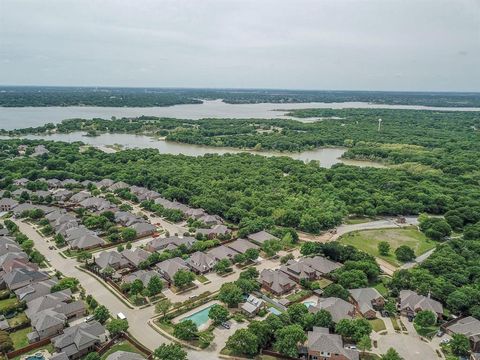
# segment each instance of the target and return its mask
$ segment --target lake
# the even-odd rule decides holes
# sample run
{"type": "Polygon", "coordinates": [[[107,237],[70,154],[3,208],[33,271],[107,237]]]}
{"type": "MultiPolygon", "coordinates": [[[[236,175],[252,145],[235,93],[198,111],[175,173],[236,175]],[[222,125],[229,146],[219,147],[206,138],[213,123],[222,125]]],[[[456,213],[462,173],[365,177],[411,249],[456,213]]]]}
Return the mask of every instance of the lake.
{"type": "MultiPolygon", "coordinates": [[[[84,136],[83,132],[76,132],[65,134],[37,135],[26,135],[21,137],[29,139],[43,139],[53,141],[60,141],[71,142],[80,141],[106,151],[112,151],[108,146],[117,145],[121,145],[125,148],[153,148],[158,149],[160,153],[177,155],[181,154],[189,156],[202,156],[208,154],[219,154],[248,152],[254,154],[265,156],[286,156],[306,162],[313,160],[319,161],[321,167],[329,168],[336,163],[341,163],[364,167],[368,166],[373,167],[385,167],[384,165],[376,162],[348,160],[340,158],[347,149],[345,148],[322,148],[296,153],[286,153],[266,151],[258,151],[221,147],[212,147],[172,142],[152,138],[147,136],[130,134],[117,134],[107,133],[94,137],[84,136]]],[[[0,136],[1,140],[9,137],[0,136]]]]}
{"type": "MultiPolygon", "coordinates": [[[[125,117],[137,117],[143,115],[197,120],[203,118],[292,118],[285,115],[288,109],[323,108],[331,108],[335,109],[346,108],[377,108],[400,109],[432,110],[467,111],[480,111],[480,108],[448,108],[404,105],[382,105],[358,102],[330,103],[300,103],[284,104],[272,103],[250,104],[228,104],[218,100],[206,101],[202,104],[184,104],[167,107],[148,107],[144,108],[126,107],[92,107],[88,106],[82,107],[22,107],[16,108],[0,107],[0,128],[11,130],[10,129],[41,126],[47,123],[58,123],[65,119],[76,118],[82,118],[86,119],[97,118],[109,119],[113,116],[118,118],[125,117]]],[[[312,121],[318,118],[297,119],[301,121],[312,121]]]]}

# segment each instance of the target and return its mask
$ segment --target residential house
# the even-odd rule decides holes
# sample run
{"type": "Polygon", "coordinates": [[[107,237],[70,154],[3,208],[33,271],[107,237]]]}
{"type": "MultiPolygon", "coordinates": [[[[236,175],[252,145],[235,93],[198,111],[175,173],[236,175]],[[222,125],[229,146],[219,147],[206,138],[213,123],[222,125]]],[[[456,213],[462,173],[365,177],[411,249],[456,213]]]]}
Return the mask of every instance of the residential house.
{"type": "Polygon", "coordinates": [[[465,336],[469,339],[470,345],[472,352],[476,353],[480,352],[480,320],[477,319],[471,316],[467,316],[467,317],[455,319],[454,321],[447,323],[445,329],[447,333],[451,335],[456,334],[460,334],[465,336]]]}
{"type": "Polygon", "coordinates": [[[138,222],[134,224],[129,227],[133,229],[136,231],[136,237],[139,238],[145,237],[154,234],[156,230],[155,226],[149,223],[145,222],[138,222]]]}
{"type": "Polygon", "coordinates": [[[101,271],[105,270],[107,268],[111,268],[117,270],[128,266],[128,260],[121,255],[121,254],[116,251],[102,251],[95,259],[95,264],[99,267],[101,271]]]}
{"type": "Polygon", "coordinates": [[[308,332],[307,343],[304,351],[299,351],[306,354],[306,359],[309,360],[359,360],[359,351],[345,348],[341,336],[337,334],[329,334],[329,328],[313,327],[313,330],[308,332]]]}
{"type": "Polygon", "coordinates": [[[202,217],[206,214],[204,210],[199,208],[188,208],[185,212],[185,214],[186,216],[191,218],[198,219],[202,217]]]}
{"type": "Polygon", "coordinates": [[[173,236],[165,238],[156,238],[147,243],[146,250],[152,252],[164,250],[173,250],[182,245],[186,246],[187,249],[190,249],[192,245],[196,242],[196,239],[192,237],[185,237],[181,238],[177,236],[173,236]]]}
{"type": "Polygon", "coordinates": [[[13,184],[17,186],[24,187],[25,187],[30,180],[26,178],[19,178],[21,179],[17,179],[13,181],[13,184]]]}
{"type": "Polygon", "coordinates": [[[38,145],[34,147],[34,151],[33,152],[30,156],[31,157],[35,157],[44,155],[49,153],[49,150],[43,145],[38,145]]]}
{"type": "Polygon", "coordinates": [[[109,179],[104,179],[102,180],[95,183],[95,184],[97,188],[108,188],[114,184],[115,182],[113,180],[109,179]]]}
{"type": "Polygon", "coordinates": [[[81,191],[71,196],[69,200],[71,203],[78,204],[87,199],[91,197],[91,195],[89,192],[85,191],[81,191]]]}
{"type": "Polygon", "coordinates": [[[272,293],[278,296],[288,293],[296,287],[296,283],[287,276],[282,272],[278,270],[264,269],[260,274],[260,282],[263,288],[272,293]]]}
{"type": "Polygon", "coordinates": [[[84,227],[79,227],[75,228],[71,228],[66,231],[65,239],[69,246],[73,249],[78,249],[85,250],[97,247],[103,245],[105,242],[101,238],[91,231],[84,227]]]}
{"type": "Polygon", "coordinates": [[[188,258],[186,262],[189,267],[197,274],[203,274],[211,271],[215,265],[217,261],[214,257],[206,253],[200,252],[202,251],[197,251],[188,258]]]}
{"type": "Polygon", "coordinates": [[[91,352],[96,352],[96,346],[101,344],[107,341],[107,333],[104,327],[96,321],[89,321],[91,322],[86,322],[70,327],[64,329],[64,333],[52,339],[52,344],[58,353],[62,352],[66,354],[70,360],[78,359],[91,352]]]}
{"type": "Polygon", "coordinates": [[[139,217],[135,215],[130,212],[124,211],[119,211],[114,214],[114,218],[115,222],[120,224],[123,226],[130,226],[136,223],[145,221],[144,219],[139,217]]]}
{"type": "Polygon", "coordinates": [[[0,256],[2,256],[8,253],[15,252],[22,252],[22,250],[18,243],[16,243],[14,239],[6,236],[2,236],[4,237],[0,237],[0,256]]]}
{"type": "Polygon", "coordinates": [[[33,331],[27,335],[29,343],[37,342],[37,341],[54,336],[61,333],[67,323],[67,317],[63,314],[62,314],[50,309],[48,309],[35,314],[31,317],[31,324],[33,331]]]}
{"type": "Polygon", "coordinates": [[[231,260],[232,260],[234,256],[238,254],[238,253],[230,248],[223,245],[219,245],[221,246],[215,247],[207,251],[207,254],[214,258],[215,260],[219,261],[224,259],[231,260]]]}
{"type": "Polygon", "coordinates": [[[367,319],[372,319],[376,317],[376,310],[382,308],[385,304],[385,300],[381,294],[374,288],[358,288],[349,290],[352,300],[358,311],[360,313],[367,319]]]}
{"type": "Polygon", "coordinates": [[[234,241],[227,244],[226,245],[226,246],[240,254],[245,254],[247,250],[252,249],[254,249],[259,250],[259,246],[256,245],[244,239],[238,239],[234,241]]]}
{"type": "Polygon", "coordinates": [[[27,303],[38,298],[42,297],[51,293],[51,289],[58,281],[55,279],[49,279],[47,280],[31,284],[23,287],[19,289],[15,290],[15,295],[19,301],[23,301],[27,303]]]}
{"type": "Polygon", "coordinates": [[[267,241],[270,240],[280,240],[277,237],[265,231],[260,231],[260,232],[249,234],[247,237],[247,239],[260,245],[261,245],[267,241]]]}
{"type": "Polygon", "coordinates": [[[108,191],[115,192],[115,191],[124,189],[129,188],[129,185],[126,183],[122,181],[118,182],[117,182],[112,185],[108,187],[108,191]]]}
{"type": "Polygon", "coordinates": [[[84,208],[96,211],[105,212],[103,211],[111,210],[116,208],[111,202],[103,198],[97,197],[90,197],[83,200],[79,203],[80,206],[84,208]]]}
{"type": "Polygon", "coordinates": [[[216,215],[212,215],[206,214],[198,218],[198,220],[209,226],[219,225],[223,224],[223,220],[220,216],[216,215]]]}
{"type": "Polygon", "coordinates": [[[172,283],[175,275],[180,269],[185,270],[189,270],[189,268],[184,260],[178,257],[176,257],[161,262],[156,264],[159,272],[169,283],[172,283]]]}
{"type": "Polygon", "coordinates": [[[218,237],[220,235],[225,235],[232,232],[226,226],[222,224],[218,225],[216,225],[209,229],[203,229],[201,228],[196,230],[196,234],[201,234],[211,239],[212,238],[218,237]]]}
{"type": "Polygon", "coordinates": [[[48,187],[48,188],[52,189],[56,189],[60,187],[61,187],[62,183],[61,180],[54,178],[52,179],[50,179],[46,180],[48,187]]]}
{"type": "Polygon", "coordinates": [[[137,248],[133,249],[125,249],[125,250],[121,252],[121,254],[128,262],[128,263],[134,267],[138,268],[140,263],[146,261],[151,254],[151,253],[140,248],[137,248]]]}
{"type": "Polygon", "coordinates": [[[427,310],[432,311],[438,318],[442,318],[443,314],[443,305],[439,302],[426,296],[420,295],[413,291],[409,290],[401,290],[398,301],[398,308],[401,314],[407,316],[413,316],[420,311],[427,310]]]}
{"type": "Polygon", "coordinates": [[[64,202],[68,200],[73,196],[73,192],[69,190],[63,189],[57,191],[52,194],[52,197],[55,201],[64,202]]]}
{"type": "Polygon", "coordinates": [[[322,309],[326,310],[331,314],[333,323],[337,323],[343,319],[352,319],[355,315],[355,307],[350,303],[342,299],[333,297],[329,297],[327,298],[320,298],[316,306],[311,306],[307,309],[312,313],[315,313],[322,309]]]}
{"type": "Polygon", "coordinates": [[[34,270],[23,268],[16,268],[6,274],[2,277],[7,287],[12,291],[14,291],[22,287],[38,282],[43,281],[48,279],[49,277],[47,273],[42,271],[34,270]]]}
{"type": "Polygon", "coordinates": [[[153,270],[138,270],[136,271],[125,276],[124,275],[123,282],[126,283],[131,283],[137,279],[141,281],[144,285],[145,286],[147,286],[152,277],[157,276],[161,280],[165,283],[165,281],[162,277],[157,271],[153,270]]]}
{"type": "Polygon", "coordinates": [[[258,314],[258,313],[265,305],[265,301],[261,299],[260,299],[253,295],[249,295],[245,303],[242,304],[241,308],[242,312],[246,314],[247,316],[252,317],[258,314]]]}
{"type": "Polygon", "coordinates": [[[16,206],[19,204],[18,201],[15,200],[10,198],[4,198],[0,199],[0,212],[6,212],[10,211],[16,206]]]}
{"type": "Polygon", "coordinates": [[[65,289],[67,290],[60,291],[42,296],[30,301],[26,303],[27,307],[25,313],[28,318],[32,318],[32,316],[39,312],[47,309],[51,309],[62,303],[72,302],[72,293],[70,289],[65,289]]]}

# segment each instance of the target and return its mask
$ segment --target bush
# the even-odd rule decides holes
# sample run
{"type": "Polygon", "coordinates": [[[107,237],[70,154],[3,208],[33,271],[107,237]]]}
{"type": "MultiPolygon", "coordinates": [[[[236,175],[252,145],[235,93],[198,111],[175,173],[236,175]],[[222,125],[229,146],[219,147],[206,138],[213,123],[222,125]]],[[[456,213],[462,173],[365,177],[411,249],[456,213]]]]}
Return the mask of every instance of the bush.
{"type": "Polygon", "coordinates": [[[407,262],[411,261],[415,258],[415,254],[412,248],[411,248],[406,245],[402,245],[395,250],[395,255],[398,260],[402,262],[407,262]]]}

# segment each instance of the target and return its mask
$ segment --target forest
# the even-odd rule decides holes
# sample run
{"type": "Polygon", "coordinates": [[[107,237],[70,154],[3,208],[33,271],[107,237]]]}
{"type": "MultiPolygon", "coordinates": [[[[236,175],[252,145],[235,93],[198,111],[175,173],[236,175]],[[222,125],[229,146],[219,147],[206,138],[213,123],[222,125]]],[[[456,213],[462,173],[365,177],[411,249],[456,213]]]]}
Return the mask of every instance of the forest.
{"type": "Polygon", "coordinates": [[[321,102],[329,103],[338,102],[365,102],[377,104],[401,105],[418,105],[440,107],[480,107],[480,95],[476,93],[446,93],[424,92],[386,92],[364,91],[332,91],[298,90],[242,89],[197,89],[175,88],[123,88],[101,87],[48,87],[2,86],[0,90],[0,106],[9,107],[17,107],[32,106],[36,107],[55,106],[75,106],[136,107],[169,106],[179,104],[197,104],[202,102],[198,99],[210,100],[223,99],[224,102],[234,104],[271,103],[285,104],[292,103],[321,102]]]}
{"type": "Polygon", "coordinates": [[[79,143],[70,143],[17,140],[0,141],[0,163],[1,175],[0,188],[12,190],[12,180],[24,177],[31,179],[48,178],[91,180],[106,178],[146,187],[160,192],[165,197],[203,208],[213,214],[219,214],[245,231],[254,232],[274,225],[293,228],[314,233],[337,226],[346,215],[403,215],[423,213],[442,214],[449,212],[448,220],[455,224],[454,228],[460,229],[480,221],[480,190],[474,174],[455,176],[433,171],[415,172],[408,168],[379,169],[337,165],[329,169],[320,168],[315,162],[305,163],[285,157],[266,157],[248,154],[207,155],[203,157],[191,157],[160,154],[155,149],[129,150],[108,154],[92,148],[81,148],[79,143]],[[44,143],[50,153],[35,158],[18,156],[17,148],[21,144],[32,146],[44,143]]]}

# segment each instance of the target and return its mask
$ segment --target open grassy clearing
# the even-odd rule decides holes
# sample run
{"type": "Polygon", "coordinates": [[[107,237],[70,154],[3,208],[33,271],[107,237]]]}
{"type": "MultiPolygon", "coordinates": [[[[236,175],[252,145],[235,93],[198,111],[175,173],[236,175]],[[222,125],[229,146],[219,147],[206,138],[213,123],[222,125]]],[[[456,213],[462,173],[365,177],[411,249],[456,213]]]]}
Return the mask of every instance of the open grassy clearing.
{"type": "Polygon", "coordinates": [[[412,248],[417,256],[418,256],[435,247],[436,243],[432,240],[427,239],[425,235],[413,226],[408,227],[384,229],[365,230],[348,233],[340,237],[339,241],[344,244],[351,245],[376,257],[378,257],[386,261],[395,266],[402,265],[395,257],[394,253],[395,249],[402,245],[406,245],[412,248]],[[389,243],[391,247],[390,254],[387,256],[380,255],[378,251],[378,245],[381,241],[385,241],[389,243]]]}

